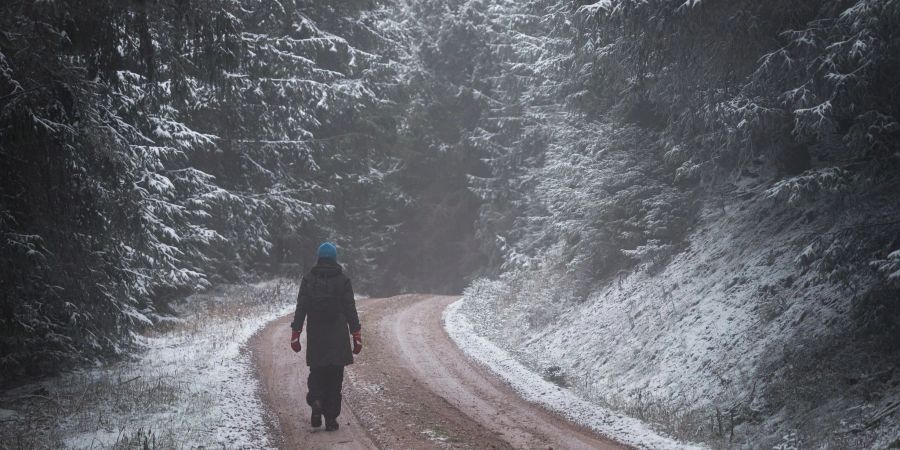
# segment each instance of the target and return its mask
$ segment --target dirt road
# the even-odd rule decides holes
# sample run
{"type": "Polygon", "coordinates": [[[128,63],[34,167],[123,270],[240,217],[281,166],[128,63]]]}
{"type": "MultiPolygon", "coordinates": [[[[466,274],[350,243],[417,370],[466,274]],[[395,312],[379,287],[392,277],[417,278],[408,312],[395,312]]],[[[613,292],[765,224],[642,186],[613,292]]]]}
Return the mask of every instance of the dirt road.
{"type": "Polygon", "coordinates": [[[341,429],[336,432],[320,431],[309,426],[309,409],[305,402],[305,382],[307,371],[302,354],[294,354],[288,347],[290,317],[285,317],[268,325],[250,341],[262,386],[262,397],[273,417],[271,432],[279,447],[312,449],[341,448],[383,448],[387,449],[462,448],[619,449],[624,447],[521,399],[506,384],[471,361],[457,348],[442,327],[442,312],[456,297],[407,295],[382,299],[368,299],[357,301],[363,328],[364,350],[347,369],[344,390],[344,408],[339,420],[341,429]]]}

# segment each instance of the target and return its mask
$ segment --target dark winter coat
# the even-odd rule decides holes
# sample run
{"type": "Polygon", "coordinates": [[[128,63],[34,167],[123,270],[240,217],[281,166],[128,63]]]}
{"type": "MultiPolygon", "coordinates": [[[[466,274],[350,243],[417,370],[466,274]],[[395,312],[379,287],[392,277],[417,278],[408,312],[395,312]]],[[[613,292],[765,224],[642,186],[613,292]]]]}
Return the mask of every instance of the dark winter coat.
{"type": "Polygon", "coordinates": [[[360,324],[351,283],[339,264],[329,259],[319,259],[318,263],[302,279],[298,296],[294,319],[291,325],[294,332],[302,327],[305,319],[307,334],[306,357],[307,365],[313,367],[332,365],[348,365],[353,363],[350,339],[350,333],[360,330],[360,324]]]}

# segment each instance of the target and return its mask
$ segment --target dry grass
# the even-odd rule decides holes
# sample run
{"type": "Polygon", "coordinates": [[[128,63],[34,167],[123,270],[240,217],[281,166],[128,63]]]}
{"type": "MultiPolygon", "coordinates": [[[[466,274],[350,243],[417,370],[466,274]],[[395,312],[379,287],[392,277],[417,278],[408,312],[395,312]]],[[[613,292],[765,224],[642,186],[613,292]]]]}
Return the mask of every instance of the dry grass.
{"type": "Polygon", "coordinates": [[[102,367],[82,370],[17,388],[0,394],[0,408],[15,411],[14,415],[0,422],[0,449],[60,448],[65,447],[126,449],[181,448],[184,442],[213,441],[217,418],[210,414],[218,395],[228,395],[195,386],[185,368],[198,361],[196,350],[180,352],[180,343],[194,343],[191,347],[214,353],[218,347],[233,341],[244,323],[284,309],[295,291],[292,283],[277,281],[247,286],[227,286],[208,293],[195,295],[175,307],[179,314],[176,320],[168,320],[146,332],[142,338],[151,343],[172,342],[172,347],[159,361],[147,359],[153,353],[145,350],[134,356],[102,367]]]}
{"type": "MultiPolygon", "coordinates": [[[[139,416],[150,416],[166,411],[167,405],[173,405],[179,397],[190,392],[190,386],[178,379],[177,371],[136,374],[131,364],[117,364],[107,368],[70,374],[45,383],[27,393],[20,392],[4,398],[4,407],[18,412],[18,419],[0,424],[0,437],[4,448],[28,449],[35,448],[60,448],[72,444],[65,441],[73,435],[95,434],[97,440],[84,442],[89,448],[133,448],[138,439],[151,448],[177,448],[175,434],[164,429],[131,429],[124,418],[139,416]],[[105,444],[109,443],[109,433],[118,430],[111,446],[105,444]]],[[[196,398],[198,408],[210,404],[210,398],[196,398]]]]}

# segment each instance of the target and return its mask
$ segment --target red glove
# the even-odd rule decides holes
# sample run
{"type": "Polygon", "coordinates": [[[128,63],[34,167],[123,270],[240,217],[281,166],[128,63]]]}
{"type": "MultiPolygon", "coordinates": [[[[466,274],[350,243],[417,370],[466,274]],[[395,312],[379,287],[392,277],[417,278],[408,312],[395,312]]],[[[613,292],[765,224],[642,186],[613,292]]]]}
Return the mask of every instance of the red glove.
{"type": "Polygon", "coordinates": [[[360,330],[355,331],[357,332],[352,333],[353,339],[353,354],[359,354],[362,348],[361,334],[360,330]]]}
{"type": "Polygon", "coordinates": [[[291,348],[294,352],[300,352],[302,347],[300,341],[301,330],[297,330],[292,332],[290,344],[291,348]]]}

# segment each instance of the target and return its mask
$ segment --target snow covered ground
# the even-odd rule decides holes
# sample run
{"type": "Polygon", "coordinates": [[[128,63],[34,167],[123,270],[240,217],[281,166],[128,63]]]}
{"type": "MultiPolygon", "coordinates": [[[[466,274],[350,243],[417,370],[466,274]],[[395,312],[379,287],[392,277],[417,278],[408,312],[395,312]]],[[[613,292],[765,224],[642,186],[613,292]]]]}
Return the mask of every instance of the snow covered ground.
{"type": "Polygon", "coordinates": [[[264,410],[256,394],[257,382],[252,374],[253,365],[243,347],[249,338],[268,322],[291,311],[296,291],[294,284],[282,281],[270,281],[251,285],[222,287],[210,293],[196,294],[175,306],[178,316],[137,338],[141,350],[131,358],[109,365],[64,375],[4,392],[0,397],[0,441],[13,448],[132,448],[146,444],[150,448],[269,448],[264,410]]]}
{"type": "Polygon", "coordinates": [[[639,448],[700,449],[705,447],[695,444],[680,443],[655,431],[645,423],[586,400],[573,391],[546,380],[541,376],[522,365],[509,353],[487,339],[478,335],[469,321],[459,310],[465,300],[459,300],[448,307],[444,315],[444,325],[450,336],[469,357],[486,367],[506,381],[526,400],[539,404],[575,422],[590,428],[619,442],[639,448]]]}
{"type": "MultiPolygon", "coordinates": [[[[565,277],[548,270],[513,272],[496,281],[476,280],[453,310],[448,330],[460,337],[461,322],[483,338],[474,345],[490,349],[472,351],[500,373],[515,369],[505,366],[504,350],[530,370],[568,388],[597,406],[601,418],[609,415],[603,406],[658,425],[678,439],[702,440],[716,447],[785,448],[819,446],[830,448],[883,448],[900,443],[900,371],[867,352],[864,340],[848,332],[853,315],[850,294],[836,283],[824,282],[799,262],[805,249],[821,233],[801,214],[768,214],[758,195],[707,211],[700,226],[689,236],[687,247],[663,267],[632,272],[597,287],[584,300],[577,299],[565,277]]],[[[552,400],[538,400],[551,406],[568,405],[555,394],[552,400]]],[[[532,394],[538,390],[513,379],[532,394]]],[[[597,418],[582,418],[592,427],[597,418]]]]}

